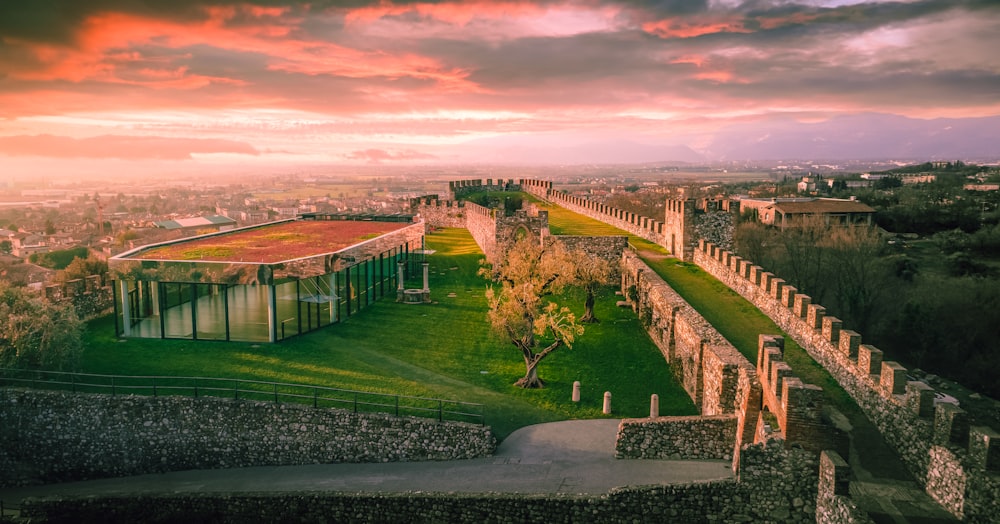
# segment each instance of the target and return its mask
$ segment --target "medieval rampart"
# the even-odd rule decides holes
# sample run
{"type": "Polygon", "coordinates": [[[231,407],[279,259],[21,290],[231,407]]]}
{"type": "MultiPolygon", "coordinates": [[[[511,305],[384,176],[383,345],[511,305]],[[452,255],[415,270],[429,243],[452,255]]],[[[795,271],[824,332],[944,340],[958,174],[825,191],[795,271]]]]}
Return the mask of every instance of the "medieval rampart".
{"type": "Polygon", "coordinates": [[[112,288],[104,283],[100,275],[91,275],[81,279],[75,279],[48,285],[44,289],[44,295],[50,301],[56,303],[61,302],[71,304],[81,319],[89,319],[104,313],[113,307],[113,297],[112,288]]]}
{"type": "Polygon", "coordinates": [[[694,255],[696,263],[756,306],[771,318],[833,376],[876,426],[931,497],[956,516],[971,522],[986,522],[995,518],[996,502],[1000,497],[1000,436],[993,428],[970,426],[967,414],[959,408],[948,404],[934,405],[935,391],[928,384],[908,380],[906,369],[897,362],[883,361],[882,352],[874,346],[862,344],[861,334],[844,328],[840,319],[826,315],[825,309],[781,279],[746,260],[702,241],[694,255]]]}
{"type": "Polygon", "coordinates": [[[0,485],[16,485],[135,475],[175,470],[347,462],[371,462],[460,459],[491,456],[496,440],[487,426],[376,414],[359,414],[343,410],[230,399],[84,394],[0,388],[0,437],[5,444],[0,448],[0,485]]]}
{"type": "Polygon", "coordinates": [[[466,228],[465,201],[439,200],[433,195],[411,199],[410,204],[411,210],[418,213],[424,221],[427,227],[449,227],[466,228]]]}
{"type": "Polygon", "coordinates": [[[487,179],[483,180],[471,179],[469,180],[449,181],[449,186],[450,200],[457,200],[466,195],[481,192],[518,192],[522,190],[519,180],[509,179],[487,179]]]}
{"type": "Polygon", "coordinates": [[[497,522],[763,522],[806,523],[816,521],[817,481],[817,457],[812,453],[775,446],[755,445],[746,450],[740,478],[688,484],[620,488],[599,496],[567,495],[533,495],[521,493],[341,493],[323,492],[277,493],[164,493],[123,496],[49,497],[26,500],[21,507],[21,516],[33,522],[63,523],[172,521],[253,522],[289,521],[304,522],[443,522],[466,523],[497,522]]]}
{"type": "Polygon", "coordinates": [[[632,234],[660,245],[664,245],[664,224],[656,220],[582,198],[555,191],[549,191],[547,199],[567,209],[609,224],[632,234]]]}
{"type": "Polygon", "coordinates": [[[732,460],[736,439],[737,417],[733,414],[708,416],[685,416],[627,419],[623,419],[620,424],[616,442],[616,458],[622,459],[717,460],[732,460]]]}

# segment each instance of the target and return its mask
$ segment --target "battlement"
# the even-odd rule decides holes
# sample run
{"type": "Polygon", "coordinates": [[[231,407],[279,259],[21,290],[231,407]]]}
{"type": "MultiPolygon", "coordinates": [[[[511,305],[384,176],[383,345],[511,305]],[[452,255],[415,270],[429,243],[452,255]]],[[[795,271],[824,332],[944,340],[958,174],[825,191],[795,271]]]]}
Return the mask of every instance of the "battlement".
{"type": "MultiPolygon", "coordinates": [[[[821,364],[854,399],[898,453],[917,478],[926,485],[928,493],[956,515],[961,515],[970,504],[974,508],[982,501],[959,492],[955,484],[939,481],[943,476],[934,472],[945,464],[1000,490],[996,431],[990,428],[972,428],[963,409],[949,404],[935,404],[936,390],[927,384],[910,380],[906,369],[900,363],[884,360],[882,350],[863,342],[862,335],[844,327],[841,319],[826,315],[826,310],[776,276],[702,239],[695,254],[695,262],[759,308],[821,364]]],[[[779,416],[790,399],[807,412],[815,408],[813,392],[797,384],[783,361],[781,345],[762,337],[757,371],[764,388],[764,404],[779,416]]]]}
{"type": "Polygon", "coordinates": [[[487,191],[502,192],[517,192],[522,191],[522,187],[521,180],[507,179],[469,179],[465,180],[449,181],[449,189],[450,199],[456,200],[468,194],[487,191]]]}
{"type": "Polygon", "coordinates": [[[835,449],[847,453],[847,437],[821,419],[825,395],[821,387],[805,383],[794,374],[791,368],[784,360],[784,337],[772,335],[759,335],[758,347],[757,372],[763,391],[762,404],[767,411],[774,414],[778,424],[781,436],[788,445],[797,445],[816,452],[826,449],[835,449]]]}

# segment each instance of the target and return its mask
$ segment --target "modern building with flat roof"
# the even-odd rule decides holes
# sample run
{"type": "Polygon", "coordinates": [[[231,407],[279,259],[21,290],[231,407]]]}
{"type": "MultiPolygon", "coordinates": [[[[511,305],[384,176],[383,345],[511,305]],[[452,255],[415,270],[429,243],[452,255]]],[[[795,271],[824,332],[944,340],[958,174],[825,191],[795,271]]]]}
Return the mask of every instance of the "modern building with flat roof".
{"type": "Polygon", "coordinates": [[[388,294],[396,297],[401,269],[408,273],[415,254],[423,252],[424,224],[407,215],[365,216],[315,213],[291,219],[140,247],[109,259],[109,269],[115,284],[116,335],[125,337],[274,342],[337,322],[388,294]]]}

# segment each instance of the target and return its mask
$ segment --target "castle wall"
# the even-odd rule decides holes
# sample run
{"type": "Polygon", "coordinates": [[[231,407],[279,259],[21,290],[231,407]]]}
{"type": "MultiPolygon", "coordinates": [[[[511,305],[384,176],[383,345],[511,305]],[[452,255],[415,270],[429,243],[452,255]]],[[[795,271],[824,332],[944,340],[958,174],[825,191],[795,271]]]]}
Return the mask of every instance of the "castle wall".
{"type": "Polygon", "coordinates": [[[841,455],[832,451],[823,451],[820,457],[820,462],[816,517],[816,524],[873,524],[872,520],[865,511],[861,510],[850,497],[849,488],[850,468],[841,455]]]}
{"type": "Polygon", "coordinates": [[[444,201],[439,200],[435,197],[419,197],[411,200],[411,209],[423,219],[427,227],[441,227],[466,228],[465,202],[448,200],[444,201]]]}
{"type": "Polygon", "coordinates": [[[707,321],[689,305],[660,277],[632,252],[626,251],[622,257],[623,293],[631,299],[642,324],[669,364],[680,382],[703,415],[731,414],[742,408],[740,399],[746,400],[755,381],[752,377],[741,382],[740,373],[753,377],[753,366],[707,321]]]}
{"type": "Polygon", "coordinates": [[[555,191],[548,191],[546,196],[542,197],[576,213],[610,224],[631,234],[665,247],[663,232],[664,224],[655,220],[582,198],[555,191]]]}
{"type": "Polygon", "coordinates": [[[466,213],[466,222],[465,226],[488,259],[490,261],[496,252],[497,244],[497,232],[496,215],[495,211],[485,207],[467,201],[465,205],[466,213]]]}
{"type": "Polygon", "coordinates": [[[518,192],[522,190],[520,181],[512,179],[496,179],[474,180],[470,180],[449,181],[449,200],[456,200],[469,194],[480,192],[518,192]]]}
{"type": "Polygon", "coordinates": [[[44,295],[51,302],[63,302],[71,304],[74,308],[79,318],[86,320],[103,314],[113,307],[113,292],[111,287],[105,283],[100,275],[91,275],[81,279],[76,279],[54,284],[47,285],[44,289],[44,295]]]}
{"type": "Polygon", "coordinates": [[[567,495],[530,495],[522,493],[488,493],[480,494],[416,492],[404,493],[341,493],[323,492],[273,493],[165,493],[122,496],[52,497],[28,499],[21,504],[21,516],[32,522],[60,523],[173,521],[208,520],[219,522],[297,521],[302,522],[447,522],[462,523],[501,522],[765,522],[806,523],[816,521],[817,460],[814,454],[772,446],[752,446],[746,450],[740,480],[728,479],[699,483],[620,488],[599,496],[567,495]]]}
{"type": "Polygon", "coordinates": [[[719,460],[732,460],[736,438],[737,419],[734,414],[709,416],[685,416],[627,419],[623,419],[620,423],[616,441],[616,459],[719,460]]]}
{"type": "Polygon", "coordinates": [[[908,382],[905,368],[898,363],[883,361],[882,352],[873,346],[862,343],[861,335],[845,328],[839,319],[825,314],[825,308],[811,302],[810,298],[750,262],[703,241],[693,257],[696,263],[759,308],[800,345],[837,380],[879,430],[931,497],[956,516],[972,522],[986,522],[995,516],[993,506],[1000,497],[1000,466],[997,433],[989,427],[969,427],[965,411],[945,403],[934,407],[934,389],[921,382],[908,382]]]}
{"type": "Polygon", "coordinates": [[[371,462],[462,459],[491,456],[496,442],[488,426],[377,414],[358,414],[344,410],[231,399],[88,394],[0,388],[0,436],[5,444],[0,447],[0,485],[17,485],[136,475],[176,470],[347,462],[371,462]]]}

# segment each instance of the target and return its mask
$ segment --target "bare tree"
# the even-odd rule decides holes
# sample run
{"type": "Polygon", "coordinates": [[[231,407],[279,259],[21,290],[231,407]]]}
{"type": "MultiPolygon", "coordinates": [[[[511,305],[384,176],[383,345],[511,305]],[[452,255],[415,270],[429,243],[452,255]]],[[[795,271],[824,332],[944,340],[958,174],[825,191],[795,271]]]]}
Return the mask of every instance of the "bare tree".
{"type": "Polygon", "coordinates": [[[543,388],[545,383],[538,377],[537,367],[542,360],[562,346],[571,347],[575,337],[583,333],[583,328],[569,309],[545,298],[559,292],[575,279],[575,263],[559,242],[543,248],[533,239],[528,237],[513,241],[491,267],[485,267],[480,271],[496,283],[486,291],[489,308],[488,318],[494,331],[511,342],[522,355],[526,368],[525,375],[514,384],[523,388],[543,388]]]}

